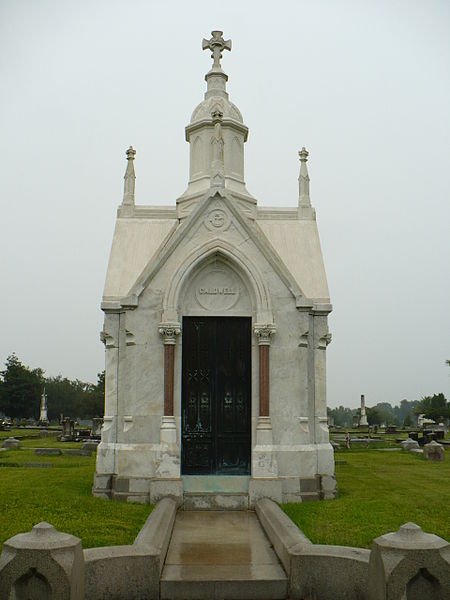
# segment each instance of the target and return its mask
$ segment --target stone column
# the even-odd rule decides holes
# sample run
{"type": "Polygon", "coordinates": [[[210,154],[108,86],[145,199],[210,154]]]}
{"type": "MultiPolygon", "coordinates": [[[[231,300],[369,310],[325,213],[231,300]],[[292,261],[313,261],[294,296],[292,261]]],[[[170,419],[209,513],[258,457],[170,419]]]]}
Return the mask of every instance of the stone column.
{"type": "Polygon", "coordinates": [[[181,332],[181,328],[179,323],[160,323],[158,330],[163,339],[164,349],[164,412],[161,422],[161,442],[176,443],[176,427],[174,413],[174,366],[176,338],[181,332]]]}
{"type": "Polygon", "coordinates": [[[274,325],[270,323],[268,324],[255,324],[254,328],[254,332],[258,340],[259,350],[259,413],[256,426],[256,442],[252,452],[252,472],[253,478],[272,478],[277,476],[278,470],[276,458],[273,452],[273,445],[272,426],[270,414],[270,349],[271,337],[275,333],[276,329],[274,325]]]}
{"type": "Polygon", "coordinates": [[[270,350],[271,336],[275,333],[276,329],[273,324],[256,324],[254,328],[255,335],[258,337],[259,353],[259,416],[270,418],[270,356],[269,352],[270,350]]]}

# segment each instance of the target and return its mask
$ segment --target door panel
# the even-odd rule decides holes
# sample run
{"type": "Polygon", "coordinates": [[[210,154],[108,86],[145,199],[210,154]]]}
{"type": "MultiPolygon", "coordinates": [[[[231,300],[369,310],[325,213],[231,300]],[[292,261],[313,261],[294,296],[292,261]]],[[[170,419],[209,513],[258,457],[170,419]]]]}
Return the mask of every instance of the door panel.
{"type": "Polygon", "coordinates": [[[183,338],[182,359],[183,363],[182,392],[182,473],[187,474],[248,474],[250,470],[250,417],[251,389],[251,319],[243,317],[184,317],[183,322],[183,338]]]}

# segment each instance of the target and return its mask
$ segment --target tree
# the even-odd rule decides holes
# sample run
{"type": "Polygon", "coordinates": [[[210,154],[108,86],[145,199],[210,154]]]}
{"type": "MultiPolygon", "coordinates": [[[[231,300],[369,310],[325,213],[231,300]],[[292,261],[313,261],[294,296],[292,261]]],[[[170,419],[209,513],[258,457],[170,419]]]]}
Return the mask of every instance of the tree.
{"type": "Polygon", "coordinates": [[[38,418],[40,410],[40,399],[42,391],[44,378],[44,373],[42,369],[38,368],[33,370],[23,365],[14,352],[7,357],[4,370],[0,372],[0,409],[8,416],[14,418],[38,418]]]}
{"type": "Polygon", "coordinates": [[[450,402],[447,401],[443,393],[439,393],[432,396],[427,396],[423,397],[414,410],[415,414],[424,414],[426,418],[432,419],[436,421],[450,417],[450,402]]]}
{"type": "Polygon", "coordinates": [[[383,422],[378,409],[376,405],[375,407],[368,407],[366,408],[366,412],[367,420],[369,425],[379,425],[383,422]]]}

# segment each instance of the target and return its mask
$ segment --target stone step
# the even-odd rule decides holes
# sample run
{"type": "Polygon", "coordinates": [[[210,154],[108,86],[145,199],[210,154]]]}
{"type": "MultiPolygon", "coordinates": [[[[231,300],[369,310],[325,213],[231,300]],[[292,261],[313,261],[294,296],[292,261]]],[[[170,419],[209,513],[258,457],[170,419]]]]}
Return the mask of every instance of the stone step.
{"type": "Polygon", "coordinates": [[[183,486],[184,492],[190,492],[241,493],[247,493],[249,485],[249,476],[231,475],[182,475],[183,486]]]}
{"type": "Polygon", "coordinates": [[[225,598],[229,600],[277,600],[287,598],[287,578],[281,566],[277,564],[248,565],[166,565],[163,571],[160,583],[160,600],[221,600],[225,598]]]}
{"type": "Polygon", "coordinates": [[[248,510],[249,506],[249,497],[247,493],[205,492],[184,492],[182,510],[191,510],[195,511],[200,510],[248,510]]]}

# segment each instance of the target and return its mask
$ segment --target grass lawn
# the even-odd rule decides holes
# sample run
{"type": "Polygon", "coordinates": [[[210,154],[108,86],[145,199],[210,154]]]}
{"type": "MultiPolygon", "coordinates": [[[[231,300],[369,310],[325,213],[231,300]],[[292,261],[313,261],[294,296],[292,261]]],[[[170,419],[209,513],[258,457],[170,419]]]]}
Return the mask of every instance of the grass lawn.
{"type": "Polygon", "coordinates": [[[313,543],[343,545],[370,548],[374,538],[386,533],[395,531],[406,522],[411,521],[421,526],[424,531],[438,535],[450,541],[450,463],[448,450],[444,462],[436,463],[426,461],[423,457],[402,451],[391,452],[363,449],[336,452],[336,470],[339,492],[337,500],[283,505],[285,511],[313,543]]]}
{"type": "MultiPolygon", "coordinates": [[[[110,545],[131,544],[151,511],[152,506],[109,501],[91,496],[95,466],[95,454],[90,457],[65,455],[57,456],[36,456],[32,448],[38,447],[81,448],[81,444],[56,442],[56,437],[47,438],[29,437],[21,440],[21,448],[0,452],[0,545],[15,534],[29,531],[37,522],[46,521],[55,526],[58,530],[70,533],[82,539],[84,548],[110,545]],[[53,468],[36,468],[22,466],[26,463],[53,463],[53,468]]],[[[36,432],[21,430],[14,430],[10,432],[0,431],[0,446],[3,439],[16,434],[35,436],[36,432]]]]}

